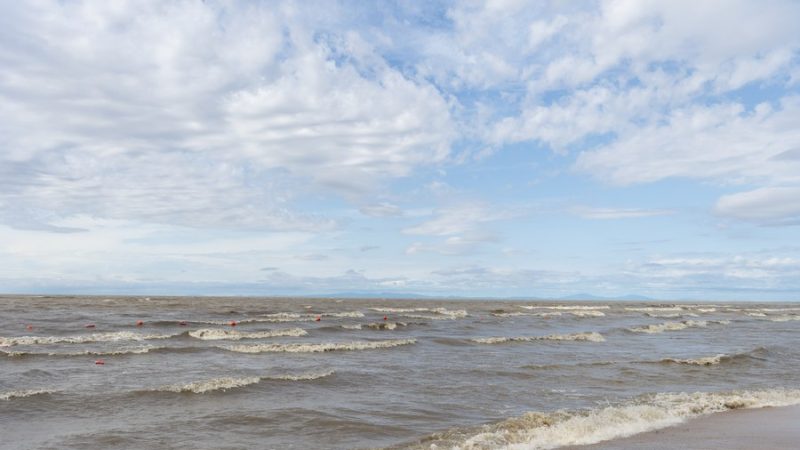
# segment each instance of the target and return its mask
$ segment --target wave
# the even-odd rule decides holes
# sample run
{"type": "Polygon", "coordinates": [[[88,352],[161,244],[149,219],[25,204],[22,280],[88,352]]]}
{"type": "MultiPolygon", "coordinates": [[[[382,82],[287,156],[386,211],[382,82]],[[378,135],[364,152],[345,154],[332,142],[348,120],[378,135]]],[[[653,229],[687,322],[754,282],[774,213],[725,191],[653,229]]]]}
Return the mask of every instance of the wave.
{"type": "Polygon", "coordinates": [[[10,400],[14,398],[22,398],[40,395],[44,395],[56,393],[58,391],[47,389],[32,389],[30,390],[21,390],[4,392],[0,392],[0,400],[10,400]]]}
{"type": "Polygon", "coordinates": [[[665,306],[663,307],[629,307],[623,308],[627,311],[636,312],[671,312],[682,311],[685,309],[680,306],[665,306]]]}
{"type": "Polygon", "coordinates": [[[370,309],[377,312],[388,313],[394,313],[415,312],[421,312],[430,311],[430,308],[404,308],[382,307],[375,307],[370,309]]]}
{"type": "Polygon", "coordinates": [[[219,390],[226,391],[230,389],[241,387],[257,383],[261,381],[261,377],[230,378],[226,377],[202,381],[198,381],[185,384],[179,384],[167,385],[154,389],[157,391],[164,392],[187,393],[196,393],[200,394],[219,390]]]}
{"type": "Polygon", "coordinates": [[[526,342],[547,340],[552,341],[579,341],[604,342],[605,338],[600,333],[594,332],[585,332],[581,333],[566,334],[558,335],[536,336],[501,337],[497,337],[479,338],[471,339],[471,341],[482,344],[496,344],[510,342],[526,342]]]}
{"type": "Polygon", "coordinates": [[[360,324],[345,324],[341,325],[341,328],[353,330],[360,330],[362,329],[362,325],[360,324]]]}
{"type": "Polygon", "coordinates": [[[365,315],[359,311],[345,311],[347,312],[329,313],[292,313],[286,312],[267,314],[258,317],[242,319],[238,323],[263,322],[273,323],[294,322],[308,322],[315,321],[319,318],[361,318],[365,315]]]}
{"type": "Polygon", "coordinates": [[[570,314],[577,317],[604,317],[605,313],[595,310],[581,310],[577,311],[570,311],[569,314],[570,314]]]}
{"type": "Polygon", "coordinates": [[[731,323],[727,320],[715,321],[706,321],[686,320],[688,321],[672,322],[666,322],[659,324],[653,324],[645,326],[631,328],[627,329],[632,332],[653,334],[668,331],[677,331],[689,328],[704,328],[711,324],[721,324],[723,325],[731,323]]]}
{"type": "Polygon", "coordinates": [[[146,347],[122,348],[104,351],[99,351],[87,350],[76,352],[37,352],[15,351],[0,351],[8,357],[34,357],[38,356],[57,357],[93,356],[112,356],[130,354],[141,354],[148,353],[151,351],[162,349],[167,347],[144,346],[146,347]]]}
{"type": "Polygon", "coordinates": [[[724,354],[718,354],[714,356],[695,358],[697,359],[688,359],[666,358],[663,359],[659,362],[666,363],[670,363],[688,365],[708,366],[713,365],[717,365],[723,362],[723,360],[729,360],[732,358],[728,355],[724,354]]]}
{"type": "Polygon", "coordinates": [[[417,339],[398,339],[396,340],[366,341],[357,341],[338,343],[294,343],[272,344],[260,344],[228,346],[220,347],[227,350],[236,352],[245,353],[281,352],[294,353],[312,353],[336,351],[346,351],[388,348],[399,346],[415,344],[417,339]]]}
{"type": "Polygon", "coordinates": [[[65,343],[74,344],[97,342],[136,341],[162,339],[167,339],[178,336],[180,334],[160,335],[148,335],[124,331],[119,332],[95,333],[90,334],[63,336],[32,336],[10,337],[0,337],[0,347],[8,347],[18,345],[30,345],[53,344],[65,343]]]}
{"type": "Polygon", "coordinates": [[[528,310],[539,309],[564,310],[589,310],[610,309],[610,305],[550,305],[546,306],[542,305],[517,305],[521,308],[528,309],[528,310]]]}
{"type": "Polygon", "coordinates": [[[364,325],[367,327],[372,329],[383,330],[394,330],[399,327],[406,327],[408,324],[404,322],[377,322],[375,323],[371,323],[364,325]]]}
{"type": "Polygon", "coordinates": [[[647,312],[643,315],[650,317],[659,318],[670,318],[693,317],[697,317],[697,314],[692,313],[688,312],[676,313],[665,313],[651,312],[647,312]]]}
{"type": "Polygon", "coordinates": [[[560,316],[564,313],[555,311],[557,312],[540,312],[536,313],[526,312],[501,312],[491,313],[492,316],[501,317],[531,316],[538,317],[555,317],[560,316]]]}
{"type": "Polygon", "coordinates": [[[782,322],[795,321],[800,320],[800,316],[792,315],[780,315],[782,316],[778,316],[768,317],[767,320],[774,322],[782,322]]]}
{"type": "Polygon", "coordinates": [[[155,391],[161,392],[192,393],[200,394],[217,391],[224,391],[255,384],[265,380],[288,381],[308,381],[326,377],[334,374],[333,370],[327,371],[280,375],[276,376],[246,377],[238,378],[226,377],[180,384],[167,385],[156,388],[155,391]]]}
{"type": "Polygon", "coordinates": [[[240,332],[235,330],[213,329],[201,329],[188,332],[188,335],[194,338],[204,340],[230,340],[253,339],[258,339],[285,336],[292,336],[296,337],[308,335],[306,331],[300,328],[291,328],[289,329],[284,329],[256,332],[240,332]]]}
{"type": "Polygon", "coordinates": [[[800,404],[800,390],[773,389],[758,391],[750,391],[679,393],[664,393],[645,396],[623,404],[579,411],[531,412],[493,424],[463,429],[455,429],[433,435],[407,447],[414,448],[505,449],[547,449],[570,445],[586,445],[672,426],[694,418],[733,409],[787,406],[800,404]]]}

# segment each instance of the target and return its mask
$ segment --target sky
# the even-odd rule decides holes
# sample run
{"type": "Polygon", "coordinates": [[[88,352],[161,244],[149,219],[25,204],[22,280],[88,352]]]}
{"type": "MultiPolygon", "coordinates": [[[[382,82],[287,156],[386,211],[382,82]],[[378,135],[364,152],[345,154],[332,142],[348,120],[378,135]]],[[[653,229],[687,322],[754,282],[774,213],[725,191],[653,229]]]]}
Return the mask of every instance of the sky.
{"type": "Polygon", "coordinates": [[[231,295],[321,295],[338,292],[483,297],[558,297],[581,293],[611,297],[633,294],[659,299],[800,300],[800,1],[461,1],[457,2],[375,1],[52,1],[0,2],[0,292],[231,295]]]}

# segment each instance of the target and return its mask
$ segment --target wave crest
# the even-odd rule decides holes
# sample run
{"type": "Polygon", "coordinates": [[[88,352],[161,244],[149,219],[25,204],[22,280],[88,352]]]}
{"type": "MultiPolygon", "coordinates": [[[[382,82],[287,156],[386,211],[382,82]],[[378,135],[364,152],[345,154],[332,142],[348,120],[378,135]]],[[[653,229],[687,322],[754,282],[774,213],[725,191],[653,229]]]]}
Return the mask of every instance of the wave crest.
{"type": "Polygon", "coordinates": [[[632,332],[639,333],[655,334],[667,331],[677,331],[689,328],[704,328],[711,324],[727,325],[731,322],[724,320],[719,321],[687,320],[686,321],[674,322],[666,322],[658,324],[653,324],[645,326],[631,328],[627,329],[632,332]]]}
{"type": "Polygon", "coordinates": [[[4,392],[0,393],[0,400],[10,400],[14,398],[22,398],[34,396],[39,395],[43,395],[55,393],[58,391],[47,389],[30,389],[28,390],[21,390],[4,392]]]}
{"type": "Polygon", "coordinates": [[[387,348],[415,344],[417,339],[398,339],[396,340],[366,341],[357,341],[338,343],[292,343],[239,345],[219,347],[227,350],[236,352],[245,353],[284,352],[287,353],[314,353],[336,351],[343,351],[366,350],[387,348]]]}
{"type": "Polygon", "coordinates": [[[67,343],[71,344],[75,344],[95,342],[136,341],[160,339],[168,339],[179,335],[176,334],[164,335],[147,335],[125,331],[116,332],[98,333],[64,336],[32,336],[10,337],[0,337],[0,347],[8,347],[18,345],[35,345],[67,343]]]}
{"type": "Polygon", "coordinates": [[[229,340],[256,339],[286,336],[291,336],[296,337],[308,335],[306,331],[300,328],[283,329],[257,332],[240,332],[235,330],[213,329],[202,329],[191,331],[187,334],[194,338],[204,340],[229,340]]]}
{"type": "Polygon", "coordinates": [[[471,341],[482,344],[496,344],[510,342],[526,342],[547,340],[552,341],[579,341],[604,342],[605,338],[600,333],[594,332],[585,332],[581,333],[566,334],[556,335],[558,334],[543,336],[529,336],[507,337],[497,337],[479,338],[471,339],[471,341]]]}
{"type": "Polygon", "coordinates": [[[775,389],[759,391],[736,391],[724,393],[667,393],[645,396],[625,404],[581,411],[532,412],[497,423],[468,429],[457,429],[433,435],[409,447],[422,449],[443,447],[448,448],[470,449],[552,448],[569,445],[586,445],[672,426],[693,418],[732,409],[786,406],[800,404],[800,390],[775,389]]]}

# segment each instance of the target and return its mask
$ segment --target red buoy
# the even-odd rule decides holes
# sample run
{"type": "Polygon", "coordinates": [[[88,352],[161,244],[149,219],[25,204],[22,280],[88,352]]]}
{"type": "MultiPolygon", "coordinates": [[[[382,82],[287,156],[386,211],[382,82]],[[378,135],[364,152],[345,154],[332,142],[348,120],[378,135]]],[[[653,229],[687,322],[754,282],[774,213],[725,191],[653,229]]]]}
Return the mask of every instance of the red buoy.
{"type": "Polygon", "coordinates": [[[321,321],[321,316],[317,316],[315,320],[316,321],[318,322],[321,321]]]}
{"type": "Polygon", "coordinates": [[[231,320],[229,324],[233,327],[237,326],[237,322],[235,320],[231,320]]]}
{"type": "Polygon", "coordinates": [[[384,321],[387,321],[388,320],[388,316],[385,315],[383,318],[384,321]]]}
{"type": "Polygon", "coordinates": [[[34,327],[33,326],[29,324],[29,325],[26,326],[26,328],[28,331],[32,331],[34,327]]]}
{"type": "Polygon", "coordinates": [[[100,359],[99,359],[95,361],[95,365],[103,365],[105,364],[104,360],[100,359]]]}
{"type": "Polygon", "coordinates": [[[187,326],[187,322],[185,321],[181,321],[177,324],[180,326],[187,326]]]}
{"type": "Polygon", "coordinates": [[[138,320],[136,323],[136,325],[137,327],[145,325],[144,324],[144,322],[142,320],[138,320]]]}
{"type": "Polygon", "coordinates": [[[94,328],[96,327],[95,324],[87,324],[86,323],[85,328],[89,329],[90,328],[94,328]]]}

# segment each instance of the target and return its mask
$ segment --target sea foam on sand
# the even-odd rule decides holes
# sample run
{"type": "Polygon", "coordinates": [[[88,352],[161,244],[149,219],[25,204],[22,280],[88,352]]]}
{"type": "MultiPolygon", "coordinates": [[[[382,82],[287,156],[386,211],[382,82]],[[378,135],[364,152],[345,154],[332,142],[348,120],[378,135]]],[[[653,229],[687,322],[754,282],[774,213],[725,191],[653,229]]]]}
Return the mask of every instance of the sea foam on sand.
{"type": "Polygon", "coordinates": [[[491,449],[525,450],[530,449],[547,449],[570,445],[584,445],[632,435],[675,425],[697,417],[723,411],[744,408],[757,408],[771,406],[786,406],[800,404],[800,390],[775,389],[756,391],[737,391],[717,393],[702,392],[694,393],[665,393],[645,396],[626,404],[581,411],[532,412],[497,423],[471,429],[456,429],[431,436],[411,448],[449,448],[466,450],[491,449]]]}

